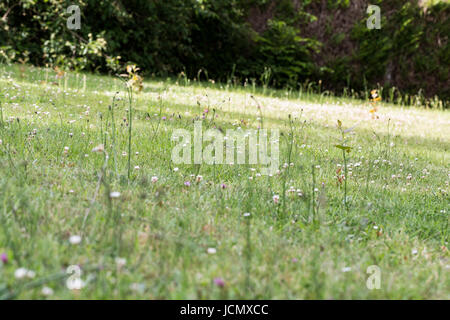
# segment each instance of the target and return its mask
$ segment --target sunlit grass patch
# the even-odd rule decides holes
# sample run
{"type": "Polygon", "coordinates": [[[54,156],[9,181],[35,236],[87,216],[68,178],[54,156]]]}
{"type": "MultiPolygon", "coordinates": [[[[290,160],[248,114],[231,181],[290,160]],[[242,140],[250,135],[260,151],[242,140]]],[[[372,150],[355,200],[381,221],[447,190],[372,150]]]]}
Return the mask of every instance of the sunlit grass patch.
{"type": "Polygon", "coordinates": [[[143,83],[142,91],[133,93],[132,137],[130,145],[129,101],[122,82],[112,77],[68,73],[65,79],[54,79],[55,73],[31,67],[23,75],[14,67],[0,66],[0,99],[2,114],[0,129],[0,252],[0,298],[179,298],[193,299],[216,298],[330,298],[448,298],[449,261],[448,244],[450,115],[446,111],[428,110],[377,103],[377,119],[372,116],[370,102],[329,97],[285,95],[282,91],[268,94],[252,88],[210,86],[200,83],[183,84],[156,80],[143,83]],[[208,109],[205,125],[222,129],[275,128],[281,129],[279,173],[263,177],[260,165],[213,165],[175,164],[171,162],[172,131],[182,128],[193,131],[193,121],[204,117],[208,109]],[[378,265],[382,272],[380,290],[370,290],[366,287],[367,266],[378,265]],[[82,290],[67,288],[67,267],[76,265],[81,268],[82,290]],[[352,146],[344,161],[341,147],[352,146]],[[341,141],[341,131],[345,131],[345,145],[341,141]],[[344,196],[344,178],[348,185],[344,196]]]}

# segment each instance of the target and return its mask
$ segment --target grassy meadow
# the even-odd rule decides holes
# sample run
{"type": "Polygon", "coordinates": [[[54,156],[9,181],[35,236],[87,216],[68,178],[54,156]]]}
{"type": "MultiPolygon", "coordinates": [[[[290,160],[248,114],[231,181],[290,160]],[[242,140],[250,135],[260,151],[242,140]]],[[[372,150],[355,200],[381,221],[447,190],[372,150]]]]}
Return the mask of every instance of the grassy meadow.
{"type": "Polygon", "coordinates": [[[450,153],[450,112],[443,110],[431,110],[377,103],[375,113],[369,101],[312,94],[307,91],[285,91],[246,86],[190,81],[183,78],[145,80],[142,92],[133,92],[131,105],[124,82],[116,77],[69,73],[60,77],[52,70],[19,65],[0,65],[0,299],[450,299],[449,209],[450,153]],[[261,165],[217,165],[173,164],[170,156],[175,143],[171,138],[173,130],[182,128],[192,132],[195,119],[203,121],[203,128],[240,129],[259,128],[280,129],[280,169],[272,176],[260,175],[261,165]],[[380,269],[380,288],[371,290],[367,287],[369,265],[380,269]]]}

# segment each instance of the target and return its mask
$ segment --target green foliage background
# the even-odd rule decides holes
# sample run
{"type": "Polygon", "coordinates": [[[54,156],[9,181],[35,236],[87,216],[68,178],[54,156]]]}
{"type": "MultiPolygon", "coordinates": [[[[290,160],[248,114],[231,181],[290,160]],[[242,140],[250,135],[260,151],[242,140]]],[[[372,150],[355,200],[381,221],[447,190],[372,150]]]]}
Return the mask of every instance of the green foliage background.
{"type": "Polygon", "coordinates": [[[435,4],[419,5],[418,0],[373,0],[369,3],[381,6],[382,30],[368,30],[366,25],[368,1],[282,0],[126,0],[84,0],[80,1],[58,0],[5,0],[0,3],[0,62],[27,62],[37,65],[59,66],[70,69],[117,73],[128,63],[135,63],[147,74],[162,76],[179,75],[182,71],[189,78],[199,77],[203,80],[251,82],[278,87],[288,86],[295,89],[308,82],[317,90],[329,90],[338,94],[350,88],[360,92],[379,86],[384,86],[383,98],[396,102],[407,93],[431,97],[436,95],[445,100],[449,100],[450,48],[448,42],[450,31],[450,5],[448,1],[440,1],[435,4]],[[74,3],[81,7],[81,30],[67,30],[66,21],[70,15],[65,10],[74,3]],[[347,25],[345,32],[337,32],[343,23],[334,18],[339,15],[347,25]]]}

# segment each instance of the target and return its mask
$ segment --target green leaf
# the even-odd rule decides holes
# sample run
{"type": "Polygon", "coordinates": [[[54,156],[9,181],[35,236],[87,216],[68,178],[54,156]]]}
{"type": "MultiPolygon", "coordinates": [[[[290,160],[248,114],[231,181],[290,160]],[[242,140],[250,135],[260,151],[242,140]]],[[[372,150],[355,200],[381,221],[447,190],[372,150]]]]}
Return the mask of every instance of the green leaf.
{"type": "Polygon", "coordinates": [[[345,151],[350,152],[352,148],[349,146],[340,145],[336,145],[334,146],[340,149],[345,151]]]}

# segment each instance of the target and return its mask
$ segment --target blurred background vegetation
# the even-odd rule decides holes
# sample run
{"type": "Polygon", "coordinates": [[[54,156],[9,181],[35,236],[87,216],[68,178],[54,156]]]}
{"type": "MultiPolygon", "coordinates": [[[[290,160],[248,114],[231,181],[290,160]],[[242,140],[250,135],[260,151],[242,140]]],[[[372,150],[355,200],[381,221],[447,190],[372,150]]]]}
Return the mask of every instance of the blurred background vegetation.
{"type": "Polygon", "coordinates": [[[113,74],[121,72],[127,64],[137,64],[146,76],[152,75],[160,77],[175,76],[201,80],[241,83],[296,89],[305,87],[319,93],[345,94],[350,90],[362,98],[373,88],[383,88],[382,95],[385,100],[403,103],[411,96],[444,100],[444,108],[450,96],[450,50],[448,39],[450,32],[450,1],[388,0],[200,0],[40,0],[1,0],[0,5],[0,63],[28,63],[64,69],[94,71],[113,74]],[[382,30],[370,30],[365,26],[368,15],[366,11],[369,4],[381,6],[382,30]],[[70,14],[65,11],[72,4],[80,5],[81,13],[81,30],[69,30],[65,24],[70,14]]]}

